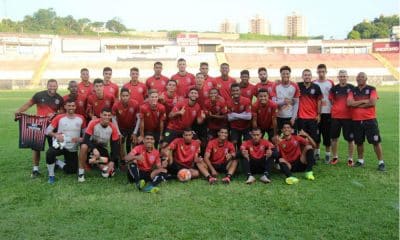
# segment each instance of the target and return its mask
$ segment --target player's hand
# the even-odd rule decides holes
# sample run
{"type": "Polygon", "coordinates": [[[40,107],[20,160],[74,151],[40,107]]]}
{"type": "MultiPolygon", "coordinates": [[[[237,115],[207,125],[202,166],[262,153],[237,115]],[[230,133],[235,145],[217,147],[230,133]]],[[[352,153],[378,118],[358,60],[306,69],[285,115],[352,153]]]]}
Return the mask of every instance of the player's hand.
{"type": "Polygon", "coordinates": [[[74,143],[79,143],[81,138],[79,137],[75,137],[71,139],[71,142],[74,143]]]}
{"type": "Polygon", "coordinates": [[[159,141],[160,142],[161,142],[165,139],[164,138],[163,134],[160,134],[159,141]]]}
{"type": "Polygon", "coordinates": [[[133,145],[136,145],[138,142],[138,137],[134,134],[132,134],[131,137],[131,141],[133,145]]]}
{"type": "Polygon", "coordinates": [[[140,135],[137,140],[138,145],[139,144],[143,142],[144,137],[140,135]]]}
{"type": "Polygon", "coordinates": [[[309,136],[303,129],[299,131],[298,135],[304,137],[308,137],[309,136]]]}
{"type": "Polygon", "coordinates": [[[214,170],[216,169],[212,169],[211,171],[211,175],[214,177],[217,177],[218,175],[218,173],[214,170]]]}
{"type": "Polygon", "coordinates": [[[163,168],[167,168],[168,166],[168,160],[165,160],[161,162],[162,169],[163,168]]]}
{"type": "Polygon", "coordinates": [[[64,142],[64,135],[61,133],[56,133],[56,134],[55,138],[60,142],[64,142]]]}
{"type": "Polygon", "coordinates": [[[202,162],[203,160],[203,158],[199,156],[200,157],[195,158],[195,162],[198,163],[202,162]]]}
{"type": "Polygon", "coordinates": [[[232,159],[232,155],[229,153],[227,153],[226,156],[226,160],[229,161],[232,159]]]}
{"type": "Polygon", "coordinates": [[[295,118],[291,118],[290,123],[292,127],[294,126],[295,122],[295,118]]]}
{"type": "Polygon", "coordinates": [[[316,118],[317,123],[321,123],[320,122],[321,118],[320,120],[320,115],[318,114],[316,118]]]}
{"type": "Polygon", "coordinates": [[[143,161],[144,159],[143,155],[141,154],[139,155],[137,155],[136,158],[137,161],[143,161]]]}
{"type": "Polygon", "coordinates": [[[284,101],[286,105],[292,105],[293,104],[293,100],[288,98],[285,98],[284,101]]]}
{"type": "Polygon", "coordinates": [[[201,119],[205,119],[206,117],[205,113],[203,113],[205,112],[201,110],[201,119]]]}
{"type": "Polygon", "coordinates": [[[182,108],[179,112],[180,115],[184,115],[185,111],[185,107],[182,107],[182,108]]]}

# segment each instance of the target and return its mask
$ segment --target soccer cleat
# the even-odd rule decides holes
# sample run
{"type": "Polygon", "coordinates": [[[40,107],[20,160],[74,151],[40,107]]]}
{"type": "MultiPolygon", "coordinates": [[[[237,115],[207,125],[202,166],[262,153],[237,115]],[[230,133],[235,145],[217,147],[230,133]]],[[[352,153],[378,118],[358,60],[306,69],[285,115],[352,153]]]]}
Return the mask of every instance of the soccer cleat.
{"type": "Polygon", "coordinates": [[[384,171],[382,172],[386,171],[385,165],[386,164],[382,163],[378,165],[378,171],[384,171]]]}
{"type": "Polygon", "coordinates": [[[40,173],[38,170],[32,170],[31,177],[31,178],[36,179],[34,178],[40,177],[41,174],[40,173]]]}
{"type": "Polygon", "coordinates": [[[316,161],[320,160],[320,155],[319,154],[315,154],[314,157],[316,161]]]}
{"type": "Polygon", "coordinates": [[[78,177],[78,182],[85,182],[85,175],[83,174],[79,174],[78,177]]]}
{"type": "Polygon", "coordinates": [[[256,181],[255,176],[254,178],[251,174],[246,181],[246,184],[251,184],[255,182],[256,181]]]}
{"type": "Polygon", "coordinates": [[[55,182],[55,176],[49,176],[48,181],[49,184],[54,184],[55,182]]]}
{"type": "Polygon", "coordinates": [[[231,182],[231,178],[229,176],[225,176],[227,177],[222,178],[222,182],[225,184],[229,184],[231,182]]]}
{"type": "Polygon", "coordinates": [[[299,179],[295,177],[287,177],[285,180],[285,181],[288,185],[297,184],[299,181],[299,179]]]}
{"type": "Polygon", "coordinates": [[[338,162],[338,158],[336,157],[334,157],[330,162],[331,165],[336,165],[338,162]]]}
{"type": "Polygon", "coordinates": [[[355,167],[364,167],[365,165],[365,164],[358,161],[352,166],[355,167]]]}
{"type": "Polygon", "coordinates": [[[146,183],[144,179],[142,179],[139,181],[140,182],[136,184],[136,187],[140,190],[144,188],[146,183]]]}
{"type": "Polygon", "coordinates": [[[325,159],[325,164],[329,164],[330,162],[330,156],[327,156],[326,154],[325,159]]]}
{"type": "Polygon", "coordinates": [[[353,167],[354,163],[352,159],[348,159],[347,164],[347,166],[352,167],[353,167]]]}
{"type": "Polygon", "coordinates": [[[217,183],[217,178],[210,176],[208,179],[209,184],[211,185],[217,183]]]}
{"type": "Polygon", "coordinates": [[[271,183],[271,181],[268,176],[264,174],[265,175],[263,175],[260,177],[260,181],[264,183],[271,183]]]}
{"type": "Polygon", "coordinates": [[[143,192],[150,193],[155,193],[159,192],[160,189],[157,187],[152,186],[154,185],[149,184],[149,185],[144,188],[143,187],[143,192]]]}
{"type": "Polygon", "coordinates": [[[312,171],[307,171],[309,172],[305,172],[305,178],[308,180],[313,180],[311,181],[315,180],[315,178],[312,171]]]}

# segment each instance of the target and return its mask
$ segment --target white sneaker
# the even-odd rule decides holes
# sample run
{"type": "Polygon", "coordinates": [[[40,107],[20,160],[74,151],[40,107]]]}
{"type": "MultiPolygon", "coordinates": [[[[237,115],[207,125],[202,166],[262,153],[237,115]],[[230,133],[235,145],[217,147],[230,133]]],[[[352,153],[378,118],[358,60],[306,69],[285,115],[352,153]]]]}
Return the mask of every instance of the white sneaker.
{"type": "Polygon", "coordinates": [[[269,176],[263,175],[260,177],[260,181],[264,183],[271,183],[271,180],[267,177],[269,176]]]}
{"type": "Polygon", "coordinates": [[[255,182],[256,180],[256,178],[251,175],[250,175],[247,180],[246,183],[247,184],[251,184],[255,182]]]}
{"type": "Polygon", "coordinates": [[[85,175],[84,174],[80,174],[79,176],[78,174],[78,182],[85,182],[85,175]]]}

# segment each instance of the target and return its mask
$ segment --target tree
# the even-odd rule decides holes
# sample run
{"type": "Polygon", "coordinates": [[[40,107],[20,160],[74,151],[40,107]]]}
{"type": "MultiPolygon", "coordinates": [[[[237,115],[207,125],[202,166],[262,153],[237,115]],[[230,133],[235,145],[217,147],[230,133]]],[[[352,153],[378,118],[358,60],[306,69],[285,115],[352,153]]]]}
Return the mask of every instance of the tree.
{"type": "Polygon", "coordinates": [[[350,39],[360,39],[383,38],[388,38],[390,35],[393,26],[399,25],[399,15],[387,16],[383,16],[382,14],[379,18],[375,18],[372,22],[366,21],[359,23],[353,27],[352,31],[349,32],[347,36],[350,39]]]}
{"type": "Polygon", "coordinates": [[[361,39],[361,36],[359,32],[355,30],[352,30],[347,36],[348,39],[361,39]]]}
{"type": "Polygon", "coordinates": [[[107,21],[106,26],[107,29],[113,32],[122,33],[120,32],[126,31],[127,28],[124,26],[118,18],[114,18],[114,19],[107,21]]]}

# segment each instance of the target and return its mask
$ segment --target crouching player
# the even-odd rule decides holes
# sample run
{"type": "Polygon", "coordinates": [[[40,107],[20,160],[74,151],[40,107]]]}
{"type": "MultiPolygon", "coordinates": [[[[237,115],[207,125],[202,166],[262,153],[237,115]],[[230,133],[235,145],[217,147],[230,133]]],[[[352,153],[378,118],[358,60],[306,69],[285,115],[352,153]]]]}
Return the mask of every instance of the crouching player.
{"type": "Polygon", "coordinates": [[[314,154],[313,150],[316,146],[315,141],[311,138],[309,134],[302,130],[296,135],[292,135],[293,128],[290,123],[284,123],[282,129],[283,137],[277,139],[278,145],[278,150],[280,154],[279,163],[280,168],[282,172],[286,175],[286,180],[285,180],[288,185],[298,183],[299,180],[295,177],[292,176],[292,172],[305,172],[306,179],[310,180],[314,180],[315,178],[312,171],[312,168],[315,163],[314,154]]]}
{"type": "Polygon", "coordinates": [[[183,138],[176,138],[168,145],[167,150],[169,152],[168,161],[168,172],[174,176],[176,176],[179,171],[184,168],[189,169],[191,174],[191,178],[195,178],[199,177],[199,171],[195,168],[195,164],[203,160],[201,158],[199,155],[200,151],[200,142],[193,139],[193,133],[191,129],[185,129],[183,132],[183,138]]]}
{"type": "Polygon", "coordinates": [[[54,138],[53,145],[50,145],[46,153],[46,159],[49,177],[48,182],[52,185],[55,181],[55,177],[54,171],[56,163],[65,173],[69,174],[76,173],[78,168],[78,146],[82,139],[81,137],[82,129],[86,127],[86,123],[84,117],[78,114],[75,114],[76,106],[74,99],[67,99],[64,106],[66,113],[58,115],[52,120],[50,125],[46,128],[46,135],[54,138]],[[60,155],[64,155],[65,161],[66,162],[55,159],[60,155]]]}
{"type": "Polygon", "coordinates": [[[81,182],[85,182],[85,171],[84,167],[88,164],[98,166],[101,171],[103,177],[110,177],[114,175],[114,163],[118,161],[119,151],[119,136],[117,127],[111,122],[111,109],[107,108],[103,108],[101,111],[100,118],[91,121],[86,130],[83,141],[80,149],[79,158],[78,181],[81,182]],[[110,141],[112,158],[110,158],[107,148],[110,141]],[[88,156],[90,157],[88,162],[88,156]]]}
{"type": "Polygon", "coordinates": [[[167,170],[161,166],[160,155],[159,151],[154,147],[155,139],[152,133],[145,133],[144,135],[143,144],[135,147],[132,150],[124,159],[128,165],[128,171],[127,176],[130,183],[134,182],[137,188],[146,192],[155,193],[159,191],[159,188],[156,186],[163,181],[167,181],[167,170]],[[145,186],[146,182],[150,182],[146,187],[145,186]]]}
{"type": "Polygon", "coordinates": [[[227,140],[228,136],[228,129],[223,127],[218,132],[218,137],[208,142],[205,152],[204,161],[199,162],[197,165],[199,170],[207,179],[210,184],[213,184],[217,182],[217,177],[219,172],[223,172],[227,175],[222,179],[222,182],[228,184],[231,182],[231,178],[237,168],[238,162],[235,158],[235,149],[233,144],[227,140]]]}
{"type": "Polygon", "coordinates": [[[260,128],[256,128],[251,130],[251,139],[244,142],[243,143],[240,148],[243,157],[242,161],[243,171],[248,177],[246,181],[247,184],[253,184],[257,179],[252,174],[260,173],[264,174],[260,177],[260,181],[264,183],[271,183],[270,176],[269,177],[274,159],[272,149],[274,145],[266,139],[262,139],[262,132],[260,128]]]}

